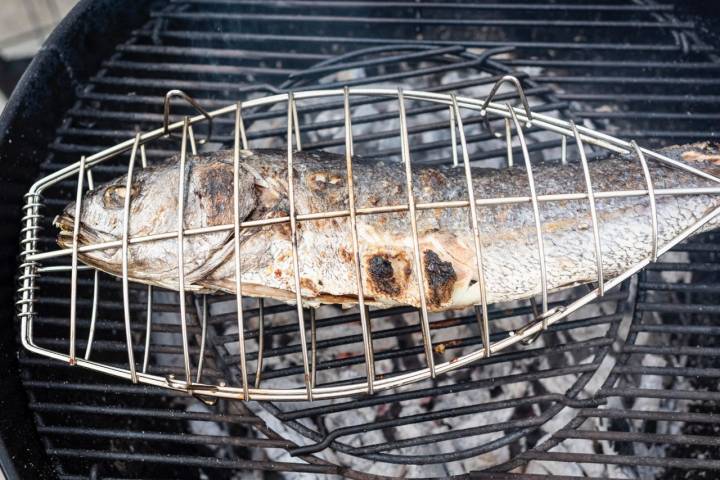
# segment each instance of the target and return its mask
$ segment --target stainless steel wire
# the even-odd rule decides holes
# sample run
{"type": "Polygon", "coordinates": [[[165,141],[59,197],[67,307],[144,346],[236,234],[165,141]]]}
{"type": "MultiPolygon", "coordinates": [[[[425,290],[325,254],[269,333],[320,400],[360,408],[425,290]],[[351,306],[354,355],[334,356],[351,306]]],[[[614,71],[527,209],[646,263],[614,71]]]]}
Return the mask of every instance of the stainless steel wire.
{"type": "Polygon", "coordinates": [[[453,166],[458,167],[457,145],[455,121],[455,114],[454,105],[449,108],[450,127],[451,139],[451,152],[452,156],[453,166]]]}
{"type": "Polygon", "coordinates": [[[153,302],[153,290],[152,286],[148,286],[147,289],[146,321],[145,342],[143,357],[142,372],[147,373],[149,364],[152,333],[153,302]]]}
{"type": "MultiPolygon", "coordinates": [[[[85,360],[89,360],[92,350],[92,346],[94,339],[95,331],[97,320],[99,293],[99,272],[97,269],[93,269],[93,287],[91,315],[85,354],[84,355],[85,360]]],[[[94,190],[94,182],[91,170],[87,170],[87,174],[88,190],[90,191],[94,190]]]]}
{"type": "Polygon", "coordinates": [[[507,158],[507,163],[508,167],[513,167],[514,163],[512,141],[512,135],[510,119],[506,118],[504,120],[506,140],[507,158]]]}
{"type": "Polygon", "coordinates": [[[480,235],[477,210],[477,205],[475,201],[475,194],[473,185],[471,169],[463,123],[458,104],[456,95],[454,92],[451,96],[453,104],[453,109],[457,122],[462,149],[462,154],[467,186],[471,224],[473,232],[478,282],[481,303],[480,308],[481,319],[480,326],[484,349],[486,358],[490,356],[490,341],[489,324],[487,298],[485,276],[483,266],[483,260],[482,243],[480,235]]]}
{"type": "Polygon", "coordinates": [[[235,118],[233,160],[233,202],[234,213],[233,217],[234,225],[234,256],[237,318],[241,376],[243,392],[243,399],[248,400],[248,379],[245,346],[245,332],[242,296],[241,267],[241,234],[239,224],[239,192],[240,158],[241,140],[243,149],[247,149],[247,141],[244,134],[244,124],[242,114],[242,107],[238,102],[235,114],[235,118]]]}
{"type": "Polygon", "coordinates": [[[647,189],[651,212],[652,243],[651,246],[651,257],[653,261],[657,260],[658,254],[658,226],[656,204],[655,192],[652,179],[649,170],[644,154],[635,141],[633,140],[631,144],[636,155],[637,155],[642,167],[647,184],[647,189]]]}
{"type": "MultiPolygon", "coordinates": [[[[150,350],[152,334],[153,302],[153,286],[148,284],[146,294],[147,299],[146,310],[146,320],[145,343],[143,353],[142,373],[147,373],[150,356],[150,350]]],[[[144,144],[140,146],[141,158],[141,164],[144,170],[147,166],[147,158],[144,144]]]]}
{"type": "MultiPolygon", "coordinates": [[[[301,400],[331,398],[379,392],[439,375],[469,364],[520,342],[532,341],[541,332],[620,283],[718,216],[720,208],[714,208],[672,240],[658,244],[657,199],[664,196],[720,194],[720,178],[629,142],[561,119],[531,111],[518,79],[504,76],[493,88],[488,98],[480,100],[449,94],[382,88],[349,88],[292,92],[239,102],[214,111],[206,111],[184,92],[170,91],[166,97],[163,127],[144,133],[89,156],[36,182],[25,196],[21,233],[21,258],[17,305],[23,345],[34,353],[140,383],[173,389],[211,398],[219,397],[252,400],[301,400]],[[283,104],[287,105],[287,152],[289,213],[285,216],[261,220],[239,221],[237,213],[232,224],[185,229],[183,212],[184,182],[179,181],[177,231],[138,236],[130,235],[130,195],[125,196],[122,239],[80,246],[74,233],[72,248],[38,251],[40,224],[44,219],[42,193],[46,188],[73,177],[77,179],[76,199],[81,199],[85,174],[90,189],[94,188],[90,172],[96,165],[130,152],[126,193],[129,189],[138,149],[145,168],[147,143],[180,132],[180,179],[184,178],[189,144],[192,154],[211,137],[212,127],[208,124],[208,137],[196,143],[192,126],[223,116],[234,115],[234,212],[238,211],[238,176],[240,149],[249,149],[242,113],[248,109],[283,104]],[[237,240],[244,229],[282,224],[290,224],[298,331],[304,378],[303,387],[261,387],[266,309],[261,298],[258,304],[258,352],[253,385],[248,385],[240,268],[241,246],[235,243],[236,294],[241,386],[231,386],[221,380],[215,385],[201,383],[208,331],[207,306],[204,298],[197,375],[192,377],[185,303],[183,244],[189,237],[215,232],[232,232],[237,240]],[[592,222],[598,268],[598,288],[549,310],[540,207],[543,203],[567,200],[588,201],[592,211],[595,201],[603,199],[647,196],[651,206],[652,240],[647,257],[613,278],[604,278],[596,215],[592,222]],[[301,269],[297,234],[298,222],[347,217],[352,235],[366,378],[334,385],[317,384],[317,323],[314,310],[310,312],[311,355],[308,351],[300,276],[301,269]],[[357,234],[357,217],[402,212],[409,216],[412,233],[415,273],[421,304],[419,315],[427,366],[393,375],[375,376],[370,314],[364,299],[360,244],[357,234]],[[438,364],[434,362],[429,319],[425,300],[421,250],[415,218],[419,211],[444,208],[468,208],[473,231],[481,302],[475,309],[484,347],[438,364]],[[80,254],[110,248],[123,250],[123,308],[128,356],[128,367],[90,360],[100,291],[95,270],[90,331],[84,358],[75,356],[73,334],[69,352],[56,351],[36,344],[33,335],[39,276],[71,271],[71,305],[77,305],[77,273],[90,268],[77,263],[80,254]],[[489,327],[478,216],[484,206],[529,205],[533,210],[538,249],[542,307],[528,324],[491,343],[489,327]],[[130,246],[166,239],[177,239],[178,275],[184,380],[152,373],[151,338],[154,308],[152,287],[148,287],[145,344],[142,371],[136,371],[131,330],[128,266],[130,246]],[[348,209],[303,214],[296,211],[294,187],[294,152],[302,147],[297,100],[343,98],[346,163],[348,183],[348,209]],[[353,150],[351,98],[357,96],[381,97],[398,102],[400,147],[406,173],[407,203],[398,205],[364,207],[355,205],[352,170],[353,150]],[[468,200],[416,203],[412,188],[412,166],[405,101],[422,101],[443,105],[448,109],[453,165],[464,165],[468,190],[468,200]],[[476,198],[472,188],[470,160],[461,111],[468,109],[504,121],[508,165],[513,166],[512,129],[514,125],[530,187],[529,196],[476,198]],[[587,191],[539,195],[535,189],[531,160],[522,128],[530,125],[561,137],[561,163],[567,163],[567,138],[575,140],[586,181],[587,191]],[[595,191],[588,173],[584,144],[621,154],[634,154],[640,161],[647,184],[646,189],[595,191]],[[713,182],[711,187],[662,189],[653,187],[647,160],[671,166],[713,182]],[[182,97],[201,113],[170,124],[170,98],[182,97]],[[491,101],[503,82],[516,87],[523,109],[491,101]],[[42,266],[45,261],[70,257],[70,265],[42,266]]],[[[77,310],[73,307],[68,321],[74,332],[77,310]]]]}
{"type": "MultiPolygon", "coordinates": [[[[287,147],[288,169],[288,195],[289,215],[291,230],[291,243],[295,289],[298,323],[301,349],[304,371],[304,382],[306,386],[307,398],[313,400],[313,392],[307,348],[306,332],[301,289],[299,259],[297,240],[297,221],[295,209],[294,187],[293,146],[293,127],[297,127],[297,122],[295,118],[296,107],[294,106],[295,100],[293,93],[289,92],[287,96],[287,108],[288,112],[287,117],[287,147]]],[[[301,135],[296,129],[297,139],[301,135]]]]}
{"type": "MultiPolygon", "coordinates": [[[[129,244],[128,244],[130,225],[130,205],[132,186],[132,182],[134,166],[140,141],[140,134],[136,134],[130,157],[124,197],[122,241],[122,277],[123,307],[128,358],[131,379],[134,384],[138,382],[134,357],[130,312],[129,285],[128,271],[129,265],[129,244]]],[[[178,231],[182,236],[182,228],[180,227],[178,231]]],[[[79,216],[76,223],[79,223],[79,216]]]]}
{"type": "Polygon", "coordinates": [[[254,385],[255,389],[259,389],[260,385],[263,366],[264,348],[264,325],[265,321],[264,316],[264,299],[260,298],[258,300],[258,346],[256,370],[254,385]]]}
{"type": "Polygon", "coordinates": [[[316,318],[316,310],[313,308],[309,308],[309,313],[311,325],[311,379],[310,384],[312,389],[314,389],[316,385],[317,359],[317,341],[316,318]]]}
{"type": "Polygon", "coordinates": [[[594,248],[597,267],[597,282],[600,296],[603,296],[605,292],[603,267],[599,228],[596,210],[596,205],[588,163],[583,144],[575,124],[571,119],[570,124],[577,146],[579,155],[587,188],[590,214],[592,227],[594,248]]]}
{"type": "MultiPolygon", "coordinates": [[[[185,294],[184,253],[184,211],[185,187],[186,167],[187,147],[189,131],[189,120],[186,116],[183,121],[181,151],[179,164],[178,185],[177,247],[178,271],[178,299],[180,310],[180,321],[182,337],[183,360],[185,373],[185,382],[189,385],[192,381],[192,376],[189,351],[189,345],[187,329],[186,300],[185,294]]],[[[127,279],[126,274],[124,271],[124,278],[127,279]]]]}
{"type": "Polygon", "coordinates": [[[352,159],[353,146],[351,116],[349,94],[349,87],[344,87],[344,104],[345,142],[348,200],[350,214],[349,218],[350,222],[354,264],[355,268],[356,286],[358,294],[358,302],[363,340],[363,349],[365,358],[368,387],[368,394],[374,394],[374,380],[375,374],[372,341],[370,326],[370,318],[365,304],[364,289],[364,281],[360,258],[360,250],[357,230],[355,196],[353,180],[352,159]]]}
{"type": "Polygon", "coordinates": [[[200,349],[195,383],[200,383],[202,378],[202,374],[204,363],[205,352],[207,333],[207,317],[208,313],[207,294],[202,294],[201,321],[201,330],[200,349]]]}
{"type": "Polygon", "coordinates": [[[405,167],[405,175],[408,204],[408,211],[412,233],[415,271],[421,308],[419,314],[426,360],[432,379],[436,375],[427,305],[425,294],[425,281],[420,248],[413,185],[407,122],[404,97],[402,87],[397,90],[399,108],[401,149],[403,162],[405,167]]]}
{"type": "Polygon", "coordinates": [[[73,227],[72,246],[71,292],[70,311],[70,328],[69,363],[74,366],[76,362],[75,341],[76,343],[76,322],[77,300],[77,284],[78,262],[78,241],[80,225],[81,212],[83,188],[83,182],[85,175],[85,156],[81,156],[78,174],[78,184],[77,188],[73,227]]]}
{"type": "Polygon", "coordinates": [[[517,132],[518,139],[520,143],[526,170],[530,192],[532,206],[536,233],[539,263],[540,267],[540,281],[542,296],[543,330],[547,328],[547,316],[544,315],[548,312],[548,298],[546,262],[542,229],[542,225],[540,217],[538,197],[536,191],[531,162],[522,127],[514,110],[508,103],[507,107],[517,132]]]}

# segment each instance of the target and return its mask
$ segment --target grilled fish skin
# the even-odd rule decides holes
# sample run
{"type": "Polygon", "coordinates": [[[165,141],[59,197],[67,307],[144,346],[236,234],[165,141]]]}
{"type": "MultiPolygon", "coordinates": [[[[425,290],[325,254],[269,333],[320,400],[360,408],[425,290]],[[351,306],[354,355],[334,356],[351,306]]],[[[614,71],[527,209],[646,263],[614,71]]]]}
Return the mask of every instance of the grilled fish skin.
{"type": "MultiPolygon", "coordinates": [[[[134,173],[131,191],[127,193],[125,176],[86,193],[81,203],[80,246],[122,239],[124,197],[130,194],[129,238],[177,231],[179,161],[174,157],[134,173]]],[[[468,207],[418,210],[417,223],[427,305],[432,312],[465,307],[480,303],[474,240],[468,207]]],[[[541,291],[539,252],[531,203],[477,207],[488,303],[532,297],[541,291]]],[[[409,215],[407,211],[357,216],[362,283],[366,304],[387,306],[420,304],[409,215]]],[[[351,304],[357,302],[356,273],[349,217],[299,221],[297,233],[301,291],[304,301],[311,305],[322,303],[351,304]]],[[[549,291],[597,280],[597,267],[588,199],[541,202],[540,209],[549,291]]],[[[294,277],[289,223],[241,229],[241,293],[294,302],[294,277]]],[[[649,197],[642,197],[596,199],[604,275],[609,279],[649,256],[653,238],[649,197]]],[[[185,172],[184,229],[233,224],[233,152],[229,150],[187,157],[185,172]]],[[[287,152],[279,150],[242,150],[239,181],[239,221],[252,221],[288,216],[287,152]]],[[[294,156],[294,205],[297,215],[348,209],[348,188],[344,156],[323,152],[297,152],[294,156]]],[[[236,291],[233,229],[184,237],[185,289],[206,293],[236,291]]],[[[405,170],[401,163],[352,161],[356,208],[407,205],[405,170]]],[[[130,244],[128,263],[130,280],[178,290],[177,238],[130,244]]],[[[720,204],[720,195],[657,196],[658,242],[660,247],[720,204]]],[[[413,191],[417,203],[468,200],[464,168],[413,166],[413,191]]],[[[594,191],[644,190],[648,187],[637,157],[614,156],[588,163],[594,191]]],[[[528,196],[530,189],[524,168],[472,170],[475,199],[528,196]]],[[[532,167],[538,195],[587,191],[581,164],[572,162],[567,165],[544,163],[532,167]]],[[[717,144],[703,143],[665,148],[662,154],[684,162],[720,177],[720,149],[717,144]]],[[[707,187],[719,184],[696,175],[648,161],[655,189],[707,187]]],[[[113,275],[122,276],[122,252],[118,247],[79,254],[80,261],[113,275]]],[[[71,248],[75,206],[72,202],[56,220],[59,246],[71,248]]],[[[716,217],[703,230],[720,225],[716,217]]]]}

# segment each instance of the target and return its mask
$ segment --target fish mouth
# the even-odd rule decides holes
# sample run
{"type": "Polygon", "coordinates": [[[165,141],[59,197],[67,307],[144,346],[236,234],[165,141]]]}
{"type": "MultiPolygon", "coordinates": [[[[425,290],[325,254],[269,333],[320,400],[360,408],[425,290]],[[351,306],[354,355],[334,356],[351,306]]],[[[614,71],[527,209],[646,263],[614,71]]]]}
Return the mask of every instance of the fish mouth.
{"type": "MultiPolygon", "coordinates": [[[[65,212],[55,217],[52,224],[59,229],[57,240],[58,245],[63,248],[72,248],[75,224],[75,220],[73,215],[65,212]]],[[[102,243],[104,240],[97,232],[84,226],[81,222],[78,234],[78,245],[87,245],[95,243],[102,243]]]]}
{"type": "Polygon", "coordinates": [[[64,213],[63,214],[56,216],[53,221],[53,225],[59,229],[57,241],[58,245],[64,248],[71,246],[73,237],[74,227],[74,218],[71,216],[64,213]]]}

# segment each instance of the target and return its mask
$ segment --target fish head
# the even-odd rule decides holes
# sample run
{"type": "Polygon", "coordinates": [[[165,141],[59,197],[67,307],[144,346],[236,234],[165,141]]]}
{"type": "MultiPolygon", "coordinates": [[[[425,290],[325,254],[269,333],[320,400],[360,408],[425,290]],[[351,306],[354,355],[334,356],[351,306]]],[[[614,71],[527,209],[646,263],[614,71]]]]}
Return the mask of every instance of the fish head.
{"type": "MultiPolygon", "coordinates": [[[[126,205],[128,219],[127,232],[129,239],[177,232],[179,203],[178,198],[179,170],[175,161],[170,161],[134,171],[130,184],[124,175],[86,192],[81,200],[77,242],[79,246],[91,245],[121,240],[125,232],[126,205]]],[[[233,224],[235,210],[233,199],[233,166],[223,158],[208,156],[190,158],[186,164],[184,188],[183,225],[185,229],[192,229],[233,224]]],[[[243,222],[255,209],[257,201],[254,174],[241,168],[238,180],[238,218],[243,222]]],[[[226,242],[232,231],[226,230],[220,233],[191,236],[186,239],[186,250],[198,258],[207,255],[226,242]],[[197,242],[198,252],[192,250],[197,242]]],[[[54,222],[59,229],[58,244],[65,248],[72,248],[77,208],[74,201],[67,206],[54,222]]],[[[164,255],[174,239],[167,239],[167,244],[155,241],[135,244],[136,257],[148,259],[164,255]]],[[[81,258],[85,261],[93,261],[116,265],[120,260],[118,248],[113,247],[90,251],[81,258]]]]}
{"type": "MultiPolygon", "coordinates": [[[[78,231],[78,245],[84,245],[105,242],[122,239],[124,214],[126,199],[129,195],[133,210],[137,209],[140,196],[142,179],[135,177],[128,191],[127,178],[123,176],[92,190],[87,191],[81,199],[80,212],[80,221],[78,231]]],[[[59,229],[58,243],[66,248],[71,246],[76,222],[77,207],[76,202],[72,202],[65,207],[62,213],[55,218],[54,223],[59,229]]],[[[156,204],[150,208],[159,208],[159,203],[156,204]]]]}

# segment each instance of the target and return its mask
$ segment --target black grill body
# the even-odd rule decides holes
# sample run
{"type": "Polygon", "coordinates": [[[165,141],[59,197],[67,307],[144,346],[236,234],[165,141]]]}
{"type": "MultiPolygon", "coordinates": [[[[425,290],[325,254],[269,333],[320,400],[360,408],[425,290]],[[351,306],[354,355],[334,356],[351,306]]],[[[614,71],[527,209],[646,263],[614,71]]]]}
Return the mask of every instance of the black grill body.
{"type": "MultiPolygon", "coordinates": [[[[0,120],[1,192],[4,217],[2,291],[6,306],[0,352],[2,397],[0,461],[9,474],[29,478],[231,478],[305,474],[368,478],[373,474],[444,477],[469,474],[482,478],[539,478],[551,474],[711,479],[720,468],[717,418],[720,291],[717,235],[709,234],[687,243],[579,317],[552,328],[537,344],[515,349],[474,369],[464,369],[447,381],[417,385],[391,394],[325,405],[269,403],[251,409],[238,402],[221,402],[209,408],[195,399],[155,389],[116,382],[24,353],[15,338],[16,324],[12,309],[21,199],[34,179],[132,136],[135,130],[160,126],[163,93],[171,88],[182,88],[210,108],[281,90],[354,82],[380,82],[472,91],[511,71],[518,74],[534,105],[652,147],[716,137],[720,112],[717,74],[720,66],[711,37],[698,27],[713,24],[712,12],[693,6],[649,2],[472,4],[468,3],[178,0],[168,2],[81,2],[50,38],[19,84],[0,120]],[[477,392],[478,401],[450,408],[440,402],[463,392],[477,392]],[[412,427],[467,418],[468,423],[421,434],[412,427]],[[494,415],[507,408],[515,409],[511,418],[474,425],[472,415],[494,415]],[[490,375],[492,364],[523,361],[525,370],[490,375]],[[333,420],[342,415],[359,418],[348,426],[333,420]],[[527,385],[527,398],[512,393],[518,385],[527,385]],[[345,460],[313,453],[327,448],[345,460]],[[381,432],[385,441],[373,442],[369,432],[381,432]],[[364,79],[346,73],[362,67],[364,79]],[[408,405],[420,406],[420,411],[402,411],[408,405]],[[502,447],[508,455],[491,459],[502,447]]],[[[403,309],[375,313],[375,321],[395,325],[375,334],[398,342],[384,354],[389,361],[410,362],[419,352],[415,327],[393,322],[403,309]]],[[[477,334],[457,339],[453,332],[475,322],[472,317],[451,315],[431,323],[443,352],[479,344],[477,334]]],[[[59,292],[48,296],[38,323],[46,328],[48,345],[67,312],[67,283],[43,286],[59,292]]],[[[121,328],[122,315],[117,296],[104,299],[103,347],[109,356],[118,350],[110,337],[121,328]]],[[[220,313],[210,316],[217,335],[210,368],[221,372],[233,358],[221,330],[229,318],[220,313]]],[[[270,356],[297,355],[298,347],[281,343],[290,327],[281,323],[266,330],[270,356]]],[[[349,314],[319,318],[319,333],[357,321],[349,314]]],[[[530,306],[519,306],[517,312],[492,311],[498,333],[516,316],[529,313],[530,306]]],[[[326,370],[352,367],[358,359],[337,353],[320,364],[326,370]]],[[[320,133],[304,147],[332,149],[342,144],[342,139],[320,133]]],[[[444,147],[425,139],[414,147],[430,161],[444,147]]],[[[475,118],[469,140],[478,146],[492,137],[475,118]]],[[[559,142],[539,139],[532,144],[533,154],[550,156],[559,142]]],[[[63,206],[74,193],[71,185],[51,191],[53,205],[63,206]]],[[[501,148],[478,148],[472,160],[491,161],[504,153],[501,148]]],[[[347,337],[319,341],[323,349],[357,343],[352,331],[347,337]]],[[[292,364],[265,375],[270,379],[299,374],[292,364]]],[[[113,178],[122,166],[110,165],[96,173],[99,180],[113,178]]],[[[215,139],[227,142],[230,128],[220,125],[215,139]]],[[[148,152],[151,160],[166,156],[171,147],[148,152]]],[[[370,131],[358,144],[383,139],[370,131]]],[[[273,120],[273,112],[258,113],[257,122],[273,120]]],[[[256,325],[245,334],[250,340],[260,335],[256,325]]],[[[288,309],[275,305],[269,318],[288,309]]],[[[259,133],[251,141],[264,141],[270,135],[259,133]]],[[[176,301],[167,300],[168,312],[176,308],[176,301]]],[[[390,146],[379,155],[397,154],[390,146]]]]}

